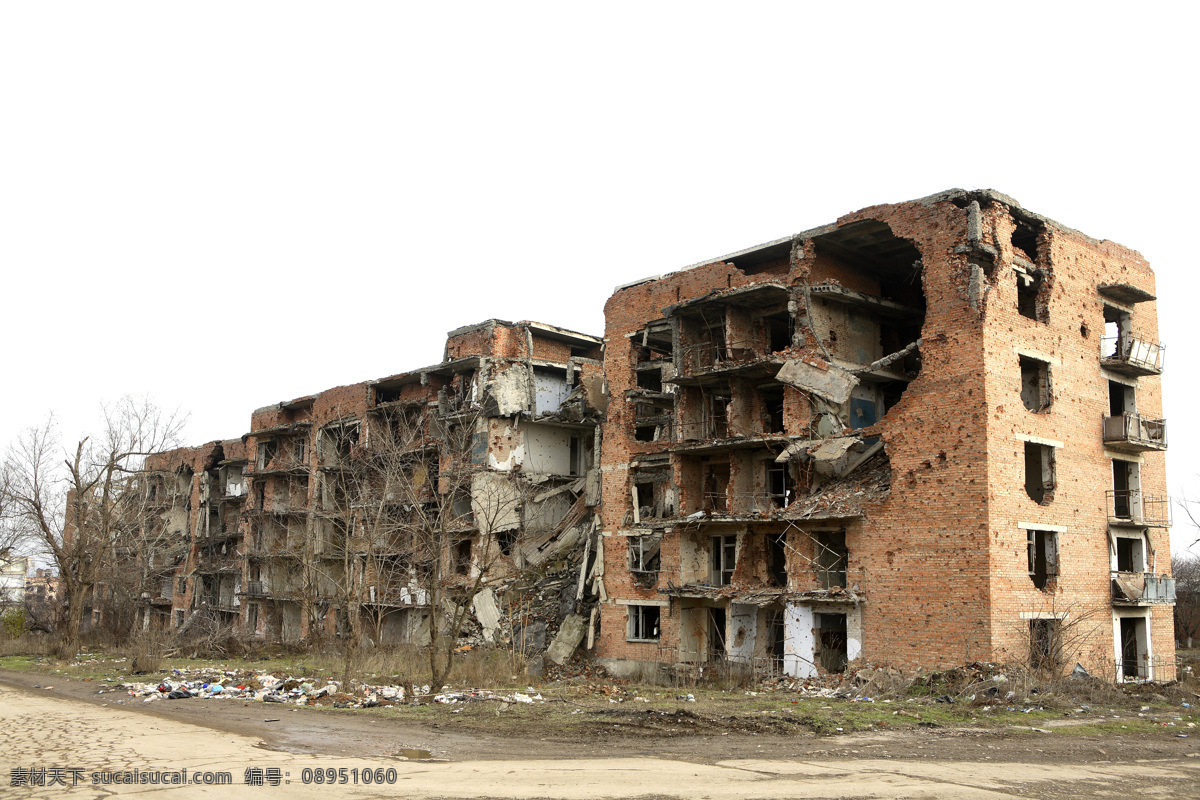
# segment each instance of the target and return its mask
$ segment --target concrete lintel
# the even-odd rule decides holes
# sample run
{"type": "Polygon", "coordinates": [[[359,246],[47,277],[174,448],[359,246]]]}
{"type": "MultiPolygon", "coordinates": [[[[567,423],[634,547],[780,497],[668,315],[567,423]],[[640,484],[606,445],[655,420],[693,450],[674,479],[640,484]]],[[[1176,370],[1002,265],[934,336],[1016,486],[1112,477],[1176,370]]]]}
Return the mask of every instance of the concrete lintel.
{"type": "Polygon", "coordinates": [[[669,607],[669,600],[663,599],[662,600],[656,599],[650,600],[634,599],[610,598],[610,604],[626,606],[646,606],[669,607]]]}
{"type": "Polygon", "coordinates": [[[1040,351],[1018,345],[1012,345],[1012,351],[1018,355],[1034,359],[1054,365],[1061,366],[1063,362],[1061,358],[1057,356],[1044,353],[1040,351]]]}
{"type": "Polygon", "coordinates": [[[1063,442],[1029,434],[1019,433],[1015,433],[1015,440],[1026,442],[1058,448],[1066,447],[1063,442]]]}
{"type": "Polygon", "coordinates": [[[1044,523],[1020,521],[1016,524],[1018,529],[1027,530],[1042,530],[1063,533],[1068,531],[1068,527],[1064,525],[1060,525],[1044,523]]]}

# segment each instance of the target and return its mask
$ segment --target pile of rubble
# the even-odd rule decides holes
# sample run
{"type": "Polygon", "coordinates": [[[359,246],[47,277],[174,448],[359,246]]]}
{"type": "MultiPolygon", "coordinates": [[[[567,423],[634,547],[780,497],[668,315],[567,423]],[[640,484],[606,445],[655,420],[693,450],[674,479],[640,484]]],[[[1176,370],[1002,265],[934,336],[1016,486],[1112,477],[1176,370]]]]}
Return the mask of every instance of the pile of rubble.
{"type": "Polygon", "coordinates": [[[337,708],[369,708],[404,705],[407,700],[427,699],[444,704],[486,700],[510,703],[527,703],[544,702],[544,698],[530,686],[527,692],[499,693],[481,690],[449,691],[430,696],[430,686],[413,687],[414,697],[408,699],[405,687],[397,685],[376,685],[352,681],[346,686],[335,680],[288,676],[262,671],[233,670],[225,671],[175,669],[171,678],[155,683],[124,683],[99,692],[123,691],[130,697],[142,698],[143,702],[197,698],[208,699],[226,699],[311,706],[328,705],[337,708]]]}
{"type": "Polygon", "coordinates": [[[212,699],[238,699],[250,701],[304,705],[330,705],[341,708],[365,708],[403,704],[406,698],[405,687],[390,685],[372,685],[355,682],[346,687],[336,680],[283,676],[262,671],[254,672],[242,670],[220,672],[208,670],[197,671],[175,669],[171,678],[155,683],[127,683],[114,687],[146,702],[195,698],[212,699]]]}

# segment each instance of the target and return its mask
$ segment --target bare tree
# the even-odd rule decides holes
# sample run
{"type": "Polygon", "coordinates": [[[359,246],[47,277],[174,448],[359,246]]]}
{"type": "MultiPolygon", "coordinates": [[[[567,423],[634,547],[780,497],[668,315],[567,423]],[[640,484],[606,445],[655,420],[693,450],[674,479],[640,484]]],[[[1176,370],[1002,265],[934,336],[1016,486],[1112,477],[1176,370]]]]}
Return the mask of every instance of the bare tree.
{"type": "Polygon", "coordinates": [[[429,679],[433,692],[444,686],[453,667],[459,640],[477,597],[492,582],[517,570],[514,557],[524,531],[521,510],[526,493],[517,474],[487,470],[480,462],[478,443],[486,440],[487,419],[477,409],[443,418],[432,407],[417,403],[372,412],[364,422],[325,427],[322,432],[322,514],[326,575],[321,578],[339,593],[336,602],[343,620],[347,670],[366,639],[383,642],[389,613],[406,621],[407,635],[427,647],[429,679]]]}
{"type": "Polygon", "coordinates": [[[1200,636],[1200,556],[1192,553],[1181,553],[1172,557],[1172,571],[1176,584],[1176,601],[1174,614],[1177,639],[1185,644],[1187,649],[1193,648],[1195,638],[1200,636]]]}
{"type": "Polygon", "coordinates": [[[145,456],[175,446],[184,421],[178,414],[165,414],[149,402],[127,398],[104,410],[104,431],[97,437],[83,437],[69,451],[62,448],[52,419],[40,428],[29,429],[9,447],[4,467],[9,480],[4,493],[17,523],[58,570],[67,606],[63,629],[64,652],[78,651],[85,609],[95,602],[103,602],[109,586],[117,577],[121,558],[135,556],[134,547],[147,525],[147,496],[138,481],[145,456]]]}

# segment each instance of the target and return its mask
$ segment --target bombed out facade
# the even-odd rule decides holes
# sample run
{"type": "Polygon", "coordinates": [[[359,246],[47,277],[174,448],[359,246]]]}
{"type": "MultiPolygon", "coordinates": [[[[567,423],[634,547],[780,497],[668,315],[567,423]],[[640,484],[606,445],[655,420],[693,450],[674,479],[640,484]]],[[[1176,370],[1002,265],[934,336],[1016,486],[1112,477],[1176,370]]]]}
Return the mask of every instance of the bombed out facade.
{"type": "Polygon", "coordinates": [[[141,599],[144,627],[180,629],[213,620],[245,636],[287,641],[352,635],[380,643],[429,641],[431,615],[470,607],[470,634],[564,661],[579,647],[617,674],[699,673],[713,668],[802,677],[841,672],[856,664],[936,668],[984,660],[1068,669],[1074,662],[1113,681],[1174,678],[1174,647],[1161,388],[1164,348],[1158,340],[1153,272],[1139,253],[1064,227],[995,192],[953,190],[920,200],[862,209],[827,226],[618,288],[606,303],[604,339],[537,323],[492,320],[451,332],[440,364],[259,408],[245,436],[154,456],[143,485],[163,537],[143,559],[158,576],[141,599]]]}
{"type": "Polygon", "coordinates": [[[244,437],[152,456],[143,488],[163,536],[147,558],[159,576],[141,602],[146,629],[179,629],[216,622],[243,635],[286,642],[353,635],[380,643],[428,643],[432,609],[467,597],[472,629],[488,642],[527,636],[540,650],[561,621],[557,595],[574,589],[576,569],[570,570],[591,530],[600,486],[586,487],[596,453],[596,399],[602,390],[600,338],[537,323],[491,321],[451,331],[441,363],[373,381],[344,386],[256,410],[244,437]],[[501,591],[521,611],[509,615],[498,595],[501,591]]]}
{"type": "Polygon", "coordinates": [[[696,669],[719,665],[806,677],[864,663],[930,668],[986,659],[1070,667],[1076,660],[1095,674],[1121,679],[1173,678],[1174,646],[1160,376],[1164,350],[1158,340],[1153,273],[1140,254],[1059,225],[994,192],[954,190],[918,201],[862,209],[828,225],[717,260],[620,287],[606,304],[605,371],[611,398],[603,425],[601,519],[604,587],[597,654],[611,670],[696,669]]]}

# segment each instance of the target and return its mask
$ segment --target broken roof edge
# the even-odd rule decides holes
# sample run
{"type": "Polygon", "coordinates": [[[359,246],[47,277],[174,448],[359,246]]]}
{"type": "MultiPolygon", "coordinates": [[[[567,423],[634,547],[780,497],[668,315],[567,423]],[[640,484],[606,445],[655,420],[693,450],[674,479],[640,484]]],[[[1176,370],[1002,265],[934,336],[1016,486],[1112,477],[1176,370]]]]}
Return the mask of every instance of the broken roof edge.
{"type": "Polygon", "coordinates": [[[958,200],[987,200],[1003,205],[1026,221],[1036,221],[1077,236],[1094,245],[1109,245],[1121,248],[1146,261],[1141,253],[1113,240],[1095,238],[1045,216],[1025,209],[1015,198],[993,189],[972,189],[952,188],[923,197],[898,203],[883,203],[864,207],[841,216],[836,221],[804,230],[791,236],[787,236],[733,252],[717,258],[704,260],[681,268],[619,285],[614,289],[615,293],[644,284],[662,280],[672,275],[719,263],[727,262],[792,241],[810,239],[836,230],[844,219],[883,205],[895,205],[910,203],[931,206],[937,203],[958,200]]]}
{"type": "Polygon", "coordinates": [[[478,323],[462,326],[448,332],[446,337],[449,339],[498,326],[510,328],[519,328],[524,327],[554,336],[586,341],[592,344],[600,344],[603,338],[546,323],[530,320],[522,320],[515,322],[495,318],[491,318],[478,323]]]}

